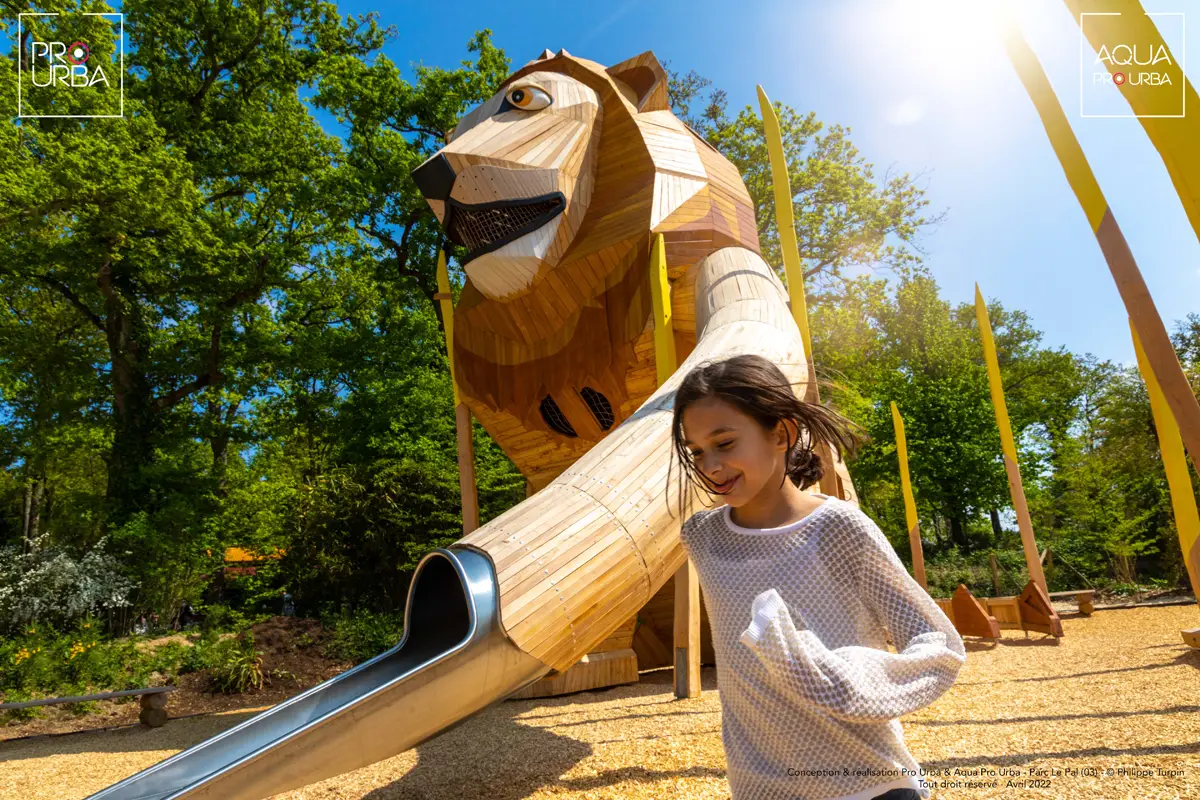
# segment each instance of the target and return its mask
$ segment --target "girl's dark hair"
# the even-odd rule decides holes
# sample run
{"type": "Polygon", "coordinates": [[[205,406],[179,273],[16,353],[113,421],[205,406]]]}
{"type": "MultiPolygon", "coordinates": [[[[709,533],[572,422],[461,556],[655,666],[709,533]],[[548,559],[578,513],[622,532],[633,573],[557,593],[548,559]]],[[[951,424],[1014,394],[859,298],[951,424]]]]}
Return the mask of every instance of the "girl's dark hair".
{"type": "Polygon", "coordinates": [[[691,489],[698,487],[713,495],[719,494],[706,476],[696,470],[688,447],[684,445],[683,414],[689,405],[704,398],[715,397],[727,402],[758,421],[768,433],[783,419],[795,422],[800,435],[789,445],[784,476],[801,489],[817,483],[824,473],[815,444],[825,442],[836,448],[838,458],[843,452],[853,455],[860,441],[852,429],[856,425],[830,408],[801,400],[793,389],[793,385],[776,365],[762,356],[748,354],[699,365],[686,375],[676,392],[672,428],[673,447],[681,469],[679,484],[680,511],[682,515],[685,480],[691,489]]]}

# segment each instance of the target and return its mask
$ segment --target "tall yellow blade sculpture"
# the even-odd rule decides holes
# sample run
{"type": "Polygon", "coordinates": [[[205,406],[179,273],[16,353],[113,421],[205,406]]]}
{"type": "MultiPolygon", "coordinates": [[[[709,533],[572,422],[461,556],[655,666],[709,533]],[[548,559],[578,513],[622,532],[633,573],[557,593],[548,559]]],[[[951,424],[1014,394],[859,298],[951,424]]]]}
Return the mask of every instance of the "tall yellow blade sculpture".
{"type": "MultiPolygon", "coordinates": [[[[804,280],[794,225],[794,217],[788,172],[778,119],[771,102],[760,84],[757,91],[771,167],[777,226],[792,312],[801,334],[805,349],[811,365],[812,355],[812,340],[808,321],[804,280]]],[[[815,396],[817,392],[815,382],[811,382],[808,390],[815,396]]]]}
{"type": "Polygon", "coordinates": [[[1064,0],[1094,50],[1106,45],[1111,49],[1115,43],[1136,44],[1142,61],[1152,54],[1153,70],[1169,78],[1170,86],[1152,87],[1135,85],[1128,81],[1118,84],[1118,89],[1128,102],[1162,159],[1196,235],[1200,239],[1200,147],[1200,100],[1176,55],[1166,45],[1152,17],[1147,15],[1138,0],[1064,0]]]}
{"type": "Polygon", "coordinates": [[[920,537],[919,524],[909,472],[904,424],[896,403],[892,401],[890,405],[894,425],[900,469],[902,492],[905,504],[906,520],[913,560],[914,577],[923,588],[928,588],[923,560],[923,551],[920,537]]]}
{"type": "MultiPolygon", "coordinates": [[[[1131,331],[1140,372],[1146,384],[1171,496],[1174,516],[1186,567],[1195,596],[1200,599],[1200,518],[1179,432],[1148,362],[1136,331],[1131,323],[1131,331]]],[[[1200,628],[1183,632],[1184,641],[1195,647],[1200,647],[1200,628]]]]}
{"type": "Polygon", "coordinates": [[[1030,578],[1048,595],[1048,588],[1043,572],[1021,479],[1014,439],[1005,401],[995,346],[987,310],[977,283],[975,288],[976,314],[982,338],[990,390],[1000,435],[1012,501],[1017,517],[1030,578]]]}
{"type": "MultiPolygon", "coordinates": [[[[786,161],[778,119],[766,93],[759,84],[757,91],[764,124],[764,132],[770,158],[777,226],[787,282],[787,287],[793,316],[800,331],[809,365],[805,401],[812,403],[820,403],[816,377],[811,335],[807,313],[804,279],[795,232],[792,199],[786,161]]],[[[816,449],[824,467],[820,481],[821,493],[841,498],[831,450],[824,442],[817,444],[816,449]]]]}
{"type": "MultiPolygon", "coordinates": [[[[1012,18],[1002,13],[999,21],[1003,30],[1006,50],[1040,117],[1070,185],[1083,209],[1104,255],[1126,308],[1144,346],[1146,356],[1180,431],[1184,445],[1195,463],[1200,463],[1200,406],[1188,383],[1166,330],[1126,241],[1040,64],[1012,18]]],[[[1198,158],[1193,139],[1188,160],[1198,158]]],[[[1088,26],[1098,17],[1089,17],[1088,26]]]]}

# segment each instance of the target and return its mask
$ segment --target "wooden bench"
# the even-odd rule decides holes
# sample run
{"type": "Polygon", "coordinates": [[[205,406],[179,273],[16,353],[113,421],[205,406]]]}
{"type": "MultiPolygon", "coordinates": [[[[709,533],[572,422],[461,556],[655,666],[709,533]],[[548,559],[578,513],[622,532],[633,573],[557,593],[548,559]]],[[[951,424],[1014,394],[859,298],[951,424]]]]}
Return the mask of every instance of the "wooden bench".
{"type": "Polygon", "coordinates": [[[1051,592],[1048,596],[1053,600],[1056,598],[1074,598],[1078,605],[1080,614],[1088,615],[1092,614],[1094,610],[1093,600],[1094,594],[1094,590],[1088,590],[1073,590],[1057,592],[1051,592]]]}
{"type": "Polygon", "coordinates": [[[176,687],[171,686],[126,690],[79,696],[65,697],[6,703],[0,704],[0,710],[12,710],[40,706],[110,699],[127,696],[140,696],[141,711],[138,718],[142,724],[154,728],[162,726],[168,718],[166,707],[169,693],[175,691],[176,687]]]}

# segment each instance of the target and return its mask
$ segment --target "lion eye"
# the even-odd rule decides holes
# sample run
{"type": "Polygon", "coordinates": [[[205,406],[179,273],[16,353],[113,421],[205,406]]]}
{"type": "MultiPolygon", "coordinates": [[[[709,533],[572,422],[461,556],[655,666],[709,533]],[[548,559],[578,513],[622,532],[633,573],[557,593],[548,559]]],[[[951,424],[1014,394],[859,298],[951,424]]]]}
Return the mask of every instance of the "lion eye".
{"type": "Polygon", "coordinates": [[[513,106],[520,109],[531,111],[538,110],[548,107],[552,102],[550,95],[543,90],[533,86],[524,86],[511,89],[506,93],[506,100],[513,106]]]}

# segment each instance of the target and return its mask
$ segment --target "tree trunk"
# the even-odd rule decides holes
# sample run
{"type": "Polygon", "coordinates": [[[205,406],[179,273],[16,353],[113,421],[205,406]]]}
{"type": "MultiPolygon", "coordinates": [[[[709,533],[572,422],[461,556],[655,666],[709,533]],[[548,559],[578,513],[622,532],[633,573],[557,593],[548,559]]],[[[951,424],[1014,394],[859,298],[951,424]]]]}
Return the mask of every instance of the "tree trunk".
{"type": "Polygon", "coordinates": [[[213,454],[212,471],[217,480],[217,494],[223,497],[226,493],[227,479],[228,447],[233,423],[236,418],[239,404],[235,401],[225,407],[213,401],[208,401],[208,410],[211,417],[215,420],[220,420],[217,424],[217,433],[210,439],[210,446],[213,454]]]}
{"type": "Polygon", "coordinates": [[[959,546],[964,552],[967,548],[965,533],[963,529],[962,520],[957,516],[952,516],[949,518],[950,528],[950,537],[952,543],[959,546]]]}
{"type": "Polygon", "coordinates": [[[997,540],[1000,540],[1003,536],[1003,530],[1001,526],[998,510],[994,508],[989,511],[993,533],[997,540]]]}
{"type": "Polygon", "coordinates": [[[41,509],[46,483],[46,478],[44,474],[38,474],[34,480],[29,523],[29,540],[31,544],[37,539],[39,533],[41,517],[41,509]]]}
{"type": "Polygon", "coordinates": [[[23,554],[28,555],[32,550],[32,540],[29,534],[30,528],[30,515],[31,509],[32,487],[30,481],[26,479],[23,491],[22,530],[23,554]]]}
{"type": "Polygon", "coordinates": [[[122,285],[124,281],[112,269],[110,262],[104,262],[97,277],[105,307],[103,323],[111,361],[111,382],[113,397],[114,438],[108,461],[107,499],[110,505],[109,523],[117,527],[138,511],[144,509],[150,493],[144,485],[143,468],[153,463],[155,423],[152,388],[144,373],[140,358],[145,331],[137,298],[122,285]]]}

